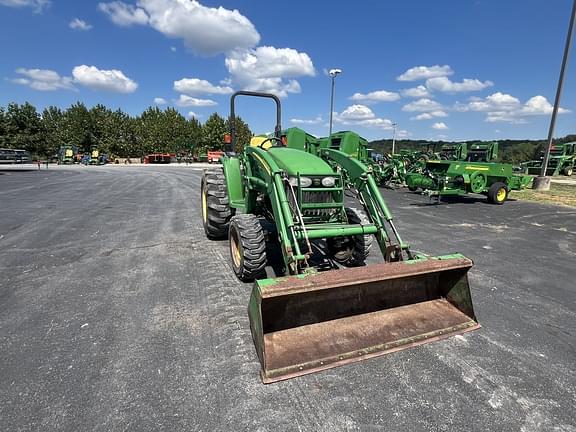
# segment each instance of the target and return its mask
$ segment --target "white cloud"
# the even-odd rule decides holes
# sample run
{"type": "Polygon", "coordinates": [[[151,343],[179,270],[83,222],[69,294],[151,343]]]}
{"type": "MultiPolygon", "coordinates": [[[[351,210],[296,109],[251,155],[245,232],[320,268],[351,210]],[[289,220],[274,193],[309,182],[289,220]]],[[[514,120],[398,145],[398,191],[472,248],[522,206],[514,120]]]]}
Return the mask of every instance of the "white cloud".
{"type": "Polygon", "coordinates": [[[508,94],[504,94],[500,92],[496,92],[483,99],[477,98],[472,98],[470,103],[462,109],[464,110],[479,111],[509,111],[517,109],[521,104],[519,99],[508,94]]]}
{"type": "Polygon", "coordinates": [[[172,52],[177,52],[177,48],[173,46],[171,46],[170,49],[172,52]]]}
{"type": "Polygon", "coordinates": [[[445,112],[440,110],[438,111],[426,112],[418,115],[414,117],[411,117],[411,120],[428,120],[432,119],[436,117],[446,117],[449,115],[445,112]]]}
{"type": "Polygon", "coordinates": [[[235,86],[246,90],[271,92],[281,97],[286,97],[288,93],[300,93],[300,83],[293,78],[305,76],[314,76],[316,72],[311,59],[307,54],[290,48],[277,48],[269,46],[262,46],[255,49],[233,52],[226,57],[225,63],[231,76],[231,80],[235,86]]]}
{"type": "Polygon", "coordinates": [[[300,119],[294,118],[289,121],[294,124],[313,125],[318,125],[323,123],[324,122],[321,116],[317,116],[316,118],[312,119],[300,119]]]}
{"type": "Polygon", "coordinates": [[[203,116],[191,111],[190,110],[187,114],[187,117],[190,119],[195,118],[197,119],[203,116]]]}
{"type": "Polygon", "coordinates": [[[159,105],[163,105],[167,104],[167,100],[161,97],[157,97],[155,98],[154,99],[154,104],[159,105]]]}
{"type": "Polygon", "coordinates": [[[11,7],[29,7],[33,8],[35,13],[42,13],[44,9],[50,6],[51,2],[48,0],[0,0],[0,5],[11,7]]]}
{"type": "Polygon", "coordinates": [[[87,31],[92,30],[93,26],[83,20],[78,18],[74,18],[69,24],[69,27],[74,30],[87,31]]]}
{"type": "Polygon", "coordinates": [[[440,66],[440,65],[433,66],[420,66],[411,68],[396,78],[399,81],[413,81],[437,77],[446,76],[452,75],[454,73],[449,65],[440,66]]]}
{"type": "Polygon", "coordinates": [[[21,77],[10,80],[15,83],[28,86],[34,90],[45,91],[52,91],[62,89],[72,90],[74,89],[72,77],[62,77],[55,71],[43,69],[32,69],[18,68],[16,71],[21,77]]]}
{"type": "Polygon", "coordinates": [[[375,115],[371,109],[364,105],[356,104],[348,107],[337,116],[341,120],[361,120],[375,118],[375,115]]]}
{"type": "MultiPolygon", "coordinates": [[[[535,96],[527,100],[523,105],[518,98],[511,95],[497,92],[483,99],[479,98],[472,98],[469,103],[464,105],[458,104],[455,108],[460,111],[466,111],[487,112],[485,122],[505,122],[515,124],[521,124],[526,123],[525,117],[541,115],[548,115],[552,113],[553,107],[545,97],[540,95],[535,96]]],[[[571,111],[560,107],[558,113],[563,114],[571,111]]]]}
{"type": "Polygon", "coordinates": [[[436,123],[435,123],[431,126],[433,129],[440,130],[447,130],[448,128],[448,126],[443,122],[438,122],[436,123]]]}
{"type": "Polygon", "coordinates": [[[405,89],[401,91],[402,96],[406,97],[421,98],[426,98],[430,96],[430,95],[427,88],[423,85],[419,85],[419,86],[413,88],[405,89]]]}
{"type": "MultiPolygon", "coordinates": [[[[552,113],[553,109],[553,106],[544,96],[538,95],[529,99],[524,105],[520,111],[520,115],[547,115],[552,113]]],[[[560,114],[571,112],[569,110],[559,107],[558,112],[560,114]]]]}
{"type": "Polygon", "coordinates": [[[115,1],[108,3],[99,3],[98,8],[103,12],[109,16],[114,23],[120,26],[130,26],[135,24],[142,25],[148,24],[149,20],[148,14],[141,8],[130,5],[120,1],[115,1]]]}
{"type": "Polygon", "coordinates": [[[335,122],[340,123],[345,125],[362,126],[370,128],[377,128],[387,130],[393,129],[393,122],[388,119],[376,117],[375,113],[368,107],[364,105],[356,104],[348,107],[340,113],[335,112],[333,116],[335,122]]]}
{"type": "Polygon", "coordinates": [[[230,10],[222,7],[214,8],[204,6],[195,0],[138,0],[135,6],[118,1],[107,3],[100,3],[99,8],[109,15],[113,22],[119,25],[147,24],[167,37],[181,39],[190,50],[200,55],[214,55],[231,51],[237,49],[245,49],[253,47],[259,42],[260,36],[251,22],[236,9],[230,10]]]}
{"type": "Polygon", "coordinates": [[[111,70],[101,70],[94,66],[81,65],[75,67],[72,72],[76,83],[98,90],[102,90],[123,93],[132,93],[137,89],[138,84],[124,75],[122,71],[113,69],[111,70]]]}
{"type": "Polygon", "coordinates": [[[349,98],[354,101],[369,103],[370,102],[388,102],[395,101],[400,99],[400,95],[395,92],[391,92],[384,90],[379,90],[364,94],[360,93],[356,93],[349,98]]]}
{"type": "Polygon", "coordinates": [[[426,98],[422,98],[403,106],[401,110],[408,112],[425,112],[442,111],[444,107],[439,103],[430,99],[426,98]]]}
{"type": "Polygon", "coordinates": [[[209,99],[201,99],[192,97],[185,95],[181,95],[178,99],[173,102],[180,107],[202,107],[215,106],[218,104],[214,101],[209,99]]]}
{"type": "Polygon", "coordinates": [[[443,77],[438,77],[427,79],[426,86],[428,89],[447,93],[464,92],[479,91],[489,87],[493,86],[493,82],[487,81],[482,82],[477,79],[465,79],[461,82],[454,82],[445,76],[443,77]]]}
{"type": "Polygon", "coordinates": [[[187,94],[191,95],[202,94],[229,94],[233,92],[232,88],[228,86],[215,86],[209,82],[210,81],[194,78],[184,78],[174,82],[174,90],[178,92],[187,94]]]}

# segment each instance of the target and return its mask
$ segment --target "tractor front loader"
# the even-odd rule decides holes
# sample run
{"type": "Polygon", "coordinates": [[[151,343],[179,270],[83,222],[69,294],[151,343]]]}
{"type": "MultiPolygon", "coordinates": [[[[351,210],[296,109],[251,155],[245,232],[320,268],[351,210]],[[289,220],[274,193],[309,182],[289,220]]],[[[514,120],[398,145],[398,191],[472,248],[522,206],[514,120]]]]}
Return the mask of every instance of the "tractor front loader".
{"type": "Polygon", "coordinates": [[[229,238],[232,269],[242,281],[254,281],[248,309],[252,335],[261,365],[261,375],[265,384],[362,360],[479,328],[473,309],[467,274],[473,262],[460,254],[432,257],[414,253],[401,238],[369,168],[358,160],[336,149],[307,146],[294,135],[288,140],[282,135],[280,99],[271,94],[242,91],[231,96],[231,146],[235,145],[235,100],[239,95],[269,98],[276,102],[277,120],[274,134],[254,146],[246,146],[242,154],[227,153],[222,159],[222,171],[205,171],[201,191],[203,223],[209,238],[229,238]],[[265,278],[267,240],[278,239],[286,276],[265,278]],[[342,268],[318,272],[312,264],[315,254],[323,254],[342,268]],[[383,257],[382,263],[364,266],[375,238],[383,257]],[[344,196],[353,196],[358,204],[349,207],[344,196]]]}

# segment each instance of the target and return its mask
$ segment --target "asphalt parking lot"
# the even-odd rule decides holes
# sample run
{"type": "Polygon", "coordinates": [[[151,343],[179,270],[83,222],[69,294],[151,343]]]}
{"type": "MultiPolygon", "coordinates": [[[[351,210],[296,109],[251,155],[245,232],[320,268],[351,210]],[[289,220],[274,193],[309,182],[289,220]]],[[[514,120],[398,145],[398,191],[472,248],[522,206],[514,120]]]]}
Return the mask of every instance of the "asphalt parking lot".
{"type": "Polygon", "coordinates": [[[501,206],[487,205],[482,198],[467,198],[431,206],[428,197],[400,191],[382,190],[402,235],[417,250],[432,254],[460,252],[476,262],[469,276],[476,313],[483,327],[478,331],[324,372],[266,386],[260,383],[259,366],[251,338],[246,310],[251,286],[238,281],[229,267],[227,243],[208,241],[203,234],[199,205],[201,170],[190,167],[75,167],[0,173],[0,431],[56,430],[79,431],[341,431],[576,431],[576,209],[516,201],[501,206]]]}

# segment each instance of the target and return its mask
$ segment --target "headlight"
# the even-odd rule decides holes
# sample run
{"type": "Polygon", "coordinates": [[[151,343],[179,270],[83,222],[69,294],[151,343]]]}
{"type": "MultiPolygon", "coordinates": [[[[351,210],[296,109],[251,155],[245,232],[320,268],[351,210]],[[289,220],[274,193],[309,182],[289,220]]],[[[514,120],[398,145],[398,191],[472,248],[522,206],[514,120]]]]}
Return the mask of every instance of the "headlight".
{"type": "MultiPolygon", "coordinates": [[[[300,177],[300,186],[303,187],[310,187],[312,184],[312,179],[308,177],[300,177]]],[[[296,177],[289,177],[288,181],[291,186],[293,187],[297,187],[298,185],[298,178],[296,177]]]]}
{"type": "Polygon", "coordinates": [[[336,181],[334,177],[324,177],[321,182],[322,186],[327,187],[334,187],[336,181]]]}

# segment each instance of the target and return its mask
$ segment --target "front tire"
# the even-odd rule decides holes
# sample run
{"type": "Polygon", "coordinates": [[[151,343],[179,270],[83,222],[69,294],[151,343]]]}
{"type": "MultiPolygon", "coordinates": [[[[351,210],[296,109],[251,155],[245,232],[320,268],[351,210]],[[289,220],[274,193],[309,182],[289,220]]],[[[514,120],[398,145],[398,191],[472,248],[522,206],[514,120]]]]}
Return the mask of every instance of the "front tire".
{"type": "Polygon", "coordinates": [[[229,228],[229,243],[233,270],[239,279],[245,282],[250,282],[263,275],[267,260],[266,257],[266,243],[264,233],[258,218],[254,215],[250,214],[243,214],[232,217],[229,228]]]}
{"type": "Polygon", "coordinates": [[[507,200],[509,192],[508,188],[505,183],[499,182],[495,182],[497,183],[492,184],[489,189],[487,194],[488,202],[494,204],[501,205],[507,200]]]}
{"type": "Polygon", "coordinates": [[[201,185],[201,203],[203,224],[204,230],[208,238],[213,239],[223,239],[227,237],[230,220],[234,213],[234,209],[230,209],[225,177],[221,170],[211,170],[204,172],[201,185]]]}
{"type": "Polygon", "coordinates": [[[573,168],[571,167],[565,167],[563,170],[563,174],[566,176],[572,176],[573,172],[573,168]]]}
{"type": "MultiPolygon", "coordinates": [[[[355,267],[364,265],[366,260],[369,255],[372,245],[372,235],[355,235],[357,236],[330,238],[327,239],[328,252],[335,261],[347,267],[355,267]]],[[[345,208],[349,224],[367,224],[371,221],[362,210],[354,208],[345,208]]]]}

